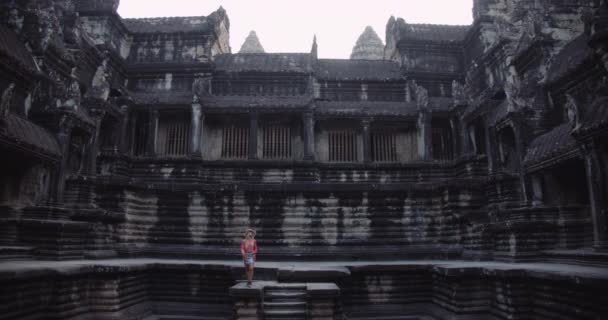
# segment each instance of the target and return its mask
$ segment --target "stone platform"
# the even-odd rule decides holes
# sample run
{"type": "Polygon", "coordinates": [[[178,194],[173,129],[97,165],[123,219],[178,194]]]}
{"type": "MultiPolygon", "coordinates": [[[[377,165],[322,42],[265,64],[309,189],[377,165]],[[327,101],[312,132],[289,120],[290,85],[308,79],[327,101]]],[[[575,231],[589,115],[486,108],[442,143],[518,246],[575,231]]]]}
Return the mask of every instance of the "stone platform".
{"type": "Polygon", "coordinates": [[[261,261],[256,264],[255,281],[251,288],[244,286],[242,262],[231,260],[109,259],[105,260],[55,261],[13,261],[0,263],[0,319],[155,319],[297,319],[304,313],[308,319],[569,319],[602,319],[608,315],[608,296],[604,293],[608,283],[608,269],[600,267],[544,263],[518,263],[428,260],[377,262],[373,261],[335,262],[261,261]],[[274,295],[275,301],[264,298],[274,295]],[[286,295],[294,299],[281,299],[286,295]],[[272,316],[266,311],[269,306],[272,316]]]}

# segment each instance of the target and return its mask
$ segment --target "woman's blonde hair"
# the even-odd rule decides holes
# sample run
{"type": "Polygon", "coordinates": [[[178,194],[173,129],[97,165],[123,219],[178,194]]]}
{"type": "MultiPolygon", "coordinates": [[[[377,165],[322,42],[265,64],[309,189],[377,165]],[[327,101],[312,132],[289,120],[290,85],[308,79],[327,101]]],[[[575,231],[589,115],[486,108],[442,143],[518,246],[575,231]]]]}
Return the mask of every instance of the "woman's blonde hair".
{"type": "Polygon", "coordinates": [[[256,231],[251,228],[247,228],[244,234],[244,237],[247,237],[247,235],[250,231],[252,233],[255,238],[256,232],[256,231]]]}

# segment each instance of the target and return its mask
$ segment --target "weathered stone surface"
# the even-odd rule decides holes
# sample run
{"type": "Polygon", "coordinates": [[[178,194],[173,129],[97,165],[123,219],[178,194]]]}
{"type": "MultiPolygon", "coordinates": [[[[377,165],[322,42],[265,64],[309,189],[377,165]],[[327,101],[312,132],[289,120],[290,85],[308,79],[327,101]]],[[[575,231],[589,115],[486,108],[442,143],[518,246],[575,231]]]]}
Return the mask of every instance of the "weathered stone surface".
{"type": "Polygon", "coordinates": [[[240,51],[239,49],[239,53],[265,53],[263,46],[262,46],[258,37],[255,31],[251,31],[247,37],[242,45],[240,51]]]}
{"type": "Polygon", "coordinates": [[[386,47],[372,29],[366,29],[353,50],[352,59],[318,59],[316,39],[309,53],[266,53],[253,33],[239,54],[230,53],[228,16],[223,7],[204,17],[122,19],[116,12],[119,1],[84,0],[72,1],[23,0],[1,2],[0,31],[0,184],[0,310],[10,319],[162,319],[191,317],[257,319],[274,316],[315,319],[363,319],[398,316],[415,319],[598,319],[607,314],[605,294],[608,260],[608,222],[606,197],[608,181],[607,34],[607,1],[483,0],[474,1],[475,22],[468,26],[409,24],[399,17],[388,20],[386,47]],[[252,289],[237,283],[243,270],[238,249],[245,227],[256,228],[259,248],[256,280],[252,289]]]}
{"type": "Polygon", "coordinates": [[[351,54],[350,59],[359,60],[380,60],[384,59],[384,45],[382,41],[372,27],[367,26],[364,31],[359,37],[353,49],[351,54]]]}

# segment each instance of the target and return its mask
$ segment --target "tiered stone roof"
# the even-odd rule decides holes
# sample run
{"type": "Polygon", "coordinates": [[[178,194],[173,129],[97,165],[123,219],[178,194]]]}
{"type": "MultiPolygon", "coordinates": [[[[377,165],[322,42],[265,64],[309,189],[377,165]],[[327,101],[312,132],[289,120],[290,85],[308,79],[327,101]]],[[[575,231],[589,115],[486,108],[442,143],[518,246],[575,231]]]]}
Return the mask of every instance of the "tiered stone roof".
{"type": "Polygon", "coordinates": [[[556,55],[553,62],[550,66],[548,72],[548,79],[549,83],[559,80],[568,74],[580,67],[584,62],[594,58],[595,53],[593,51],[588,45],[590,39],[587,34],[584,33],[579,36],[565,45],[561,51],[556,55]]]}
{"type": "Polygon", "coordinates": [[[5,129],[0,134],[0,140],[17,148],[22,148],[29,152],[35,152],[52,159],[59,159],[61,156],[61,152],[58,144],[52,134],[45,129],[21,117],[11,113],[9,113],[5,119],[5,129]]]}
{"type": "Polygon", "coordinates": [[[576,151],[576,140],[571,136],[572,126],[570,123],[565,123],[554,128],[550,131],[540,136],[533,140],[528,148],[527,153],[524,159],[524,164],[527,168],[559,156],[563,156],[576,151]]]}
{"type": "Polygon", "coordinates": [[[17,35],[10,29],[0,24],[0,54],[6,55],[19,64],[25,69],[31,71],[37,70],[37,67],[30,52],[26,49],[22,42],[18,39],[17,35]]]}

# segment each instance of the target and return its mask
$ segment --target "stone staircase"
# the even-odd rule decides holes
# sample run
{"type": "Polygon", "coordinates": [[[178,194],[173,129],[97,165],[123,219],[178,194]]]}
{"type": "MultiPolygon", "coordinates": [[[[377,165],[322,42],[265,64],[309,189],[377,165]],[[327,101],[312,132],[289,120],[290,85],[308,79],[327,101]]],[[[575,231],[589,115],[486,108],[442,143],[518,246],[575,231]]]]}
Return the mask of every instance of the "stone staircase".
{"type": "Polygon", "coordinates": [[[264,319],[269,320],[280,319],[303,320],[307,319],[307,305],[306,301],[307,293],[307,289],[305,284],[277,284],[275,285],[264,287],[263,306],[264,319]]]}
{"type": "Polygon", "coordinates": [[[0,261],[23,260],[28,260],[32,259],[35,248],[26,246],[18,246],[0,245],[0,261]]]}
{"type": "Polygon", "coordinates": [[[342,309],[339,301],[340,289],[334,282],[300,282],[254,281],[251,286],[247,286],[245,282],[241,282],[231,287],[229,291],[234,303],[234,320],[275,320],[279,319],[300,320],[317,320],[342,319],[342,309]]]}

